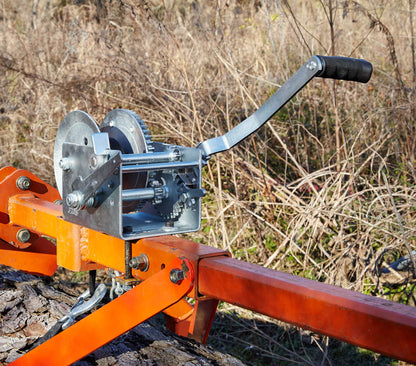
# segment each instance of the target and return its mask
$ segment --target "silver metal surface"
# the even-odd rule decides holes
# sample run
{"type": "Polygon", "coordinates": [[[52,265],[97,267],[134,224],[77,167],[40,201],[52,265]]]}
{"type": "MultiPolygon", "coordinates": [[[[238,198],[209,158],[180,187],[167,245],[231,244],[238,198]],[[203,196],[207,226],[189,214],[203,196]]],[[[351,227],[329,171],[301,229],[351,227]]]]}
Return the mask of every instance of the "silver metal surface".
{"type": "Polygon", "coordinates": [[[181,147],[158,143],[154,143],[156,153],[163,153],[159,156],[173,156],[181,156],[183,161],[174,161],[170,163],[158,163],[164,165],[164,169],[151,171],[155,164],[141,164],[142,167],[148,167],[144,171],[151,176],[147,187],[140,188],[122,189],[124,179],[131,173],[123,173],[123,169],[119,168],[121,163],[121,155],[119,151],[110,150],[108,155],[96,155],[92,146],[87,146],[70,143],[63,143],[63,158],[72,158],[77,161],[73,168],[63,172],[63,190],[64,194],[63,213],[65,220],[127,240],[131,240],[173,233],[177,234],[199,230],[201,217],[201,198],[204,194],[201,185],[202,158],[200,149],[181,147]],[[126,213],[122,209],[130,200],[142,203],[135,211],[126,213]],[[93,201],[93,205],[89,204],[88,198],[93,201]],[[91,162],[96,159],[96,164],[91,162]]]}
{"type": "MultiPolygon", "coordinates": [[[[63,213],[65,220],[83,226],[104,232],[110,234],[119,232],[119,212],[122,208],[118,198],[120,186],[120,176],[114,173],[114,167],[118,167],[118,163],[107,157],[95,155],[92,146],[87,146],[70,143],[63,143],[63,150],[64,157],[73,157],[77,162],[74,168],[68,171],[63,171],[63,213]],[[77,191],[81,192],[81,195],[87,195],[93,192],[94,206],[80,204],[83,197],[78,197],[77,191]],[[97,157],[97,167],[92,167],[90,163],[91,157],[97,157]],[[69,196],[75,203],[66,201],[69,196]],[[106,172],[99,168],[104,165],[106,172]],[[109,177],[104,182],[101,177],[109,177]]],[[[118,151],[116,156],[120,156],[118,151]]]]}
{"type": "Polygon", "coordinates": [[[99,132],[98,126],[92,117],[84,111],[73,111],[65,116],[58,129],[54,146],[54,169],[56,185],[62,197],[63,193],[62,186],[62,169],[60,165],[62,158],[62,147],[65,142],[75,143],[75,144],[92,147],[92,134],[99,132]]]}
{"type": "MultiPolygon", "coordinates": [[[[171,162],[171,169],[167,169],[160,171],[155,171],[153,183],[156,187],[158,184],[167,186],[169,196],[159,202],[153,202],[153,206],[159,216],[163,218],[176,228],[192,222],[192,226],[199,226],[194,220],[200,220],[200,202],[204,192],[201,188],[202,157],[199,149],[182,148],[183,157],[181,162],[171,162]],[[203,193],[200,195],[196,194],[196,199],[187,201],[183,199],[185,195],[195,193],[193,192],[203,193]]],[[[169,225],[164,229],[169,231],[169,225]]]]}
{"type": "Polygon", "coordinates": [[[25,243],[29,241],[31,237],[31,234],[29,230],[23,228],[18,231],[16,235],[16,239],[20,242],[25,243]]]}
{"type": "Polygon", "coordinates": [[[123,164],[147,164],[156,163],[171,162],[179,160],[181,159],[180,153],[178,149],[173,149],[175,150],[170,150],[162,152],[154,152],[151,154],[146,153],[140,154],[122,154],[121,158],[123,164]]]}
{"type": "MultiPolygon", "coordinates": [[[[121,163],[120,153],[116,151],[115,153],[113,150],[112,154],[107,161],[100,165],[98,170],[97,168],[90,165],[93,170],[90,174],[86,177],[82,175],[77,177],[72,183],[72,189],[82,192],[82,196],[80,199],[79,206],[82,208],[87,201],[96,193],[98,193],[99,188],[104,184],[104,182],[110,178],[121,163]]],[[[95,160],[99,160],[100,156],[92,156],[95,160]]],[[[111,150],[108,150],[109,155],[111,150]]]]}
{"type": "Polygon", "coordinates": [[[246,119],[225,134],[221,136],[213,138],[198,144],[197,148],[201,149],[204,160],[209,159],[210,156],[220,152],[228,150],[245,139],[261,127],[295,95],[315,76],[322,70],[322,64],[318,57],[313,56],[290,78],[254,113],[246,119]]]}
{"type": "MultiPolygon", "coordinates": [[[[138,154],[149,153],[153,151],[152,143],[150,134],[145,124],[137,114],[129,110],[121,109],[117,109],[108,113],[103,120],[100,126],[101,132],[107,132],[111,149],[120,151],[121,154],[138,154]]],[[[142,188],[146,187],[148,180],[148,173],[144,171],[138,173],[126,175],[123,180],[123,189],[142,188]]],[[[123,212],[126,213],[136,210],[141,203],[138,201],[127,201],[123,203],[123,212]]]]}
{"type": "Polygon", "coordinates": [[[147,171],[154,171],[170,169],[182,169],[196,167],[199,165],[199,161],[183,161],[179,162],[159,163],[154,164],[132,165],[122,166],[122,173],[131,173],[147,171]]]}
{"type": "Polygon", "coordinates": [[[154,198],[155,196],[155,189],[153,188],[140,188],[136,189],[122,190],[122,200],[125,201],[145,200],[154,198]]]}
{"type": "Polygon", "coordinates": [[[62,328],[64,330],[73,324],[73,323],[77,317],[91,310],[101,302],[104,297],[106,293],[107,289],[105,284],[101,284],[97,286],[97,287],[93,295],[90,299],[86,301],[86,299],[89,295],[89,289],[85,292],[78,298],[78,302],[73,306],[69,313],[58,321],[63,323],[62,328]]]}
{"type": "Polygon", "coordinates": [[[102,132],[98,133],[92,134],[92,140],[94,149],[94,153],[97,155],[103,155],[109,152],[110,148],[109,138],[108,133],[102,132]]]}
{"type": "Polygon", "coordinates": [[[134,257],[130,260],[129,265],[134,269],[139,270],[142,272],[146,272],[149,268],[149,259],[145,253],[143,253],[136,257],[134,257]]]}

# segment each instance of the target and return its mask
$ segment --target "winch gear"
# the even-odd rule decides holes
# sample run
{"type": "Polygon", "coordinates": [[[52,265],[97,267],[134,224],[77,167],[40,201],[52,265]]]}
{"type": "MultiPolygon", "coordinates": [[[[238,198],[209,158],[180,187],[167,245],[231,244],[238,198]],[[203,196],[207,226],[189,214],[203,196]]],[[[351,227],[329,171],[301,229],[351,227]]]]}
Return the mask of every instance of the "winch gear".
{"type": "MultiPolygon", "coordinates": [[[[169,196],[166,198],[158,202],[153,202],[154,206],[158,213],[164,220],[169,221],[174,221],[178,219],[181,215],[186,207],[191,207],[191,202],[192,198],[189,198],[187,193],[190,189],[186,185],[180,174],[176,174],[176,175],[173,179],[169,180],[170,184],[166,187],[169,192],[169,196]]],[[[153,180],[153,182],[158,182],[157,180],[153,180]]]]}
{"type": "MultiPolygon", "coordinates": [[[[130,110],[124,109],[117,109],[108,113],[104,118],[100,126],[100,132],[108,132],[111,149],[121,151],[122,154],[132,154],[151,153],[155,150],[151,139],[151,135],[144,121],[140,118],[138,114],[130,110]]],[[[145,188],[151,177],[151,172],[141,172],[127,175],[123,182],[123,189],[140,188],[145,188]]],[[[123,213],[126,213],[140,210],[146,201],[140,200],[123,202],[123,213]]]]}

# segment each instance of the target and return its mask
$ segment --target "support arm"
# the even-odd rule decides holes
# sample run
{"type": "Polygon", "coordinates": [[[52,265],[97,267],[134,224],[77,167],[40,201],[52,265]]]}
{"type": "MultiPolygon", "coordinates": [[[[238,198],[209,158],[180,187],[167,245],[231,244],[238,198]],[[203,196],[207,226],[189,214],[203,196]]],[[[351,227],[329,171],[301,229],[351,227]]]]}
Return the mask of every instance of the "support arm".
{"type": "Polygon", "coordinates": [[[129,291],[47,341],[10,364],[14,366],[63,365],[68,365],[73,363],[158,313],[180,300],[192,290],[194,277],[192,265],[188,260],[177,258],[162,270],[129,291]],[[171,275],[173,271],[183,271],[184,279],[176,282],[171,275]]]}

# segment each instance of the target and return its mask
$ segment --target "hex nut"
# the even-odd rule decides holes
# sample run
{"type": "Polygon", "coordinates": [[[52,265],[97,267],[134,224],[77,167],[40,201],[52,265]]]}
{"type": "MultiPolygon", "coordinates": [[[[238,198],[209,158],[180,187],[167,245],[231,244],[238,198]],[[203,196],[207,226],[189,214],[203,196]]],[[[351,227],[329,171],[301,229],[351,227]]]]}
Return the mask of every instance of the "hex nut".
{"type": "Polygon", "coordinates": [[[146,254],[143,253],[136,257],[134,257],[132,258],[129,263],[130,267],[136,270],[140,270],[141,272],[145,272],[148,270],[149,266],[149,260],[146,254]]]}
{"type": "Polygon", "coordinates": [[[31,185],[31,181],[28,177],[24,176],[20,176],[16,181],[16,186],[21,190],[27,190],[29,189],[31,185]]]}
{"type": "Polygon", "coordinates": [[[21,229],[17,232],[16,236],[17,240],[22,243],[26,243],[30,240],[31,234],[29,230],[27,229],[21,229]]]}
{"type": "Polygon", "coordinates": [[[180,284],[184,279],[185,278],[184,273],[182,270],[175,268],[171,270],[170,275],[170,279],[172,283],[176,284],[180,284]]]}

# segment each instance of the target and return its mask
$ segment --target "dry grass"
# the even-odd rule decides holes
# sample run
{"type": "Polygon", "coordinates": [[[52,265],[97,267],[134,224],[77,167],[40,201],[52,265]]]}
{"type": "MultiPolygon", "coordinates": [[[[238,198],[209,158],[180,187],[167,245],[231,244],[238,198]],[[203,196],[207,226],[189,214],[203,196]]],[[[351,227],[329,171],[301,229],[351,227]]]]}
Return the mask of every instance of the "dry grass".
{"type": "Polygon", "coordinates": [[[189,236],[193,239],[229,250],[238,258],[352,289],[414,304],[414,278],[410,272],[383,274],[380,269],[416,248],[415,220],[416,172],[414,168],[416,142],[414,93],[416,85],[414,19],[415,1],[248,1],[132,1],[40,1],[26,2],[2,0],[0,4],[0,166],[12,165],[30,170],[51,182],[53,140],[58,126],[65,114],[75,109],[85,110],[99,122],[112,109],[120,107],[134,110],[144,118],[156,140],[189,146],[225,132],[249,115],[313,54],[334,54],[368,59],[374,66],[374,76],[368,85],[316,79],[257,133],[232,151],[213,157],[204,175],[204,185],[208,191],[203,210],[203,231],[189,236]]]}

